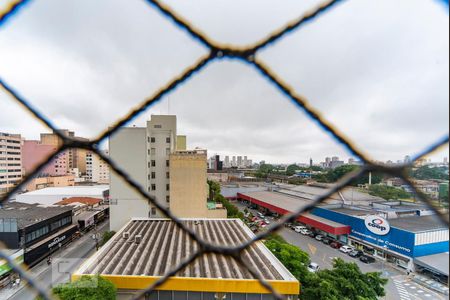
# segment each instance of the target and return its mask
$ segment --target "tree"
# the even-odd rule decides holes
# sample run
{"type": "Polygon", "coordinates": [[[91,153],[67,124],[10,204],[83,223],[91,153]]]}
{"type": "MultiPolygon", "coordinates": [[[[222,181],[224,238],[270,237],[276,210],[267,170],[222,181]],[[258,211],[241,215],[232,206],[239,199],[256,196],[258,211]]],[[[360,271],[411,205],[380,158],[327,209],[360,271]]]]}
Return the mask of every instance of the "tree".
{"type": "Polygon", "coordinates": [[[371,195],[380,197],[387,200],[394,199],[394,200],[403,199],[409,199],[412,195],[402,189],[389,186],[379,185],[371,185],[369,188],[369,194],[371,195]]]}
{"type": "Polygon", "coordinates": [[[298,170],[300,170],[300,167],[294,164],[287,166],[286,174],[287,176],[291,176],[295,174],[296,174],[297,169],[298,170]]]}
{"type": "Polygon", "coordinates": [[[102,246],[113,236],[117,232],[113,231],[105,231],[102,235],[102,240],[101,238],[100,246],[102,246]]]}
{"type": "Polygon", "coordinates": [[[410,177],[417,178],[415,179],[428,180],[434,179],[443,180],[449,180],[448,169],[447,167],[435,167],[423,166],[416,169],[411,169],[409,172],[410,177]]]}
{"type": "Polygon", "coordinates": [[[346,299],[351,300],[375,300],[385,295],[384,287],[387,283],[387,279],[381,278],[381,273],[376,272],[362,273],[358,266],[354,263],[347,263],[340,259],[334,260],[332,270],[322,270],[315,273],[310,273],[307,269],[310,259],[307,253],[295,246],[289,244],[280,236],[276,234],[270,234],[264,244],[280,261],[301,283],[302,289],[300,295],[300,299],[305,300],[315,300],[319,299],[336,300],[346,299]]]}
{"type": "MultiPolygon", "coordinates": [[[[345,176],[351,172],[355,172],[360,169],[360,166],[354,165],[344,165],[338,167],[334,169],[329,170],[326,174],[320,174],[314,177],[314,178],[320,182],[326,182],[333,183],[338,181],[345,176]]],[[[353,181],[352,184],[353,185],[367,184],[369,181],[369,174],[364,174],[358,178],[353,181]]],[[[377,184],[382,181],[383,177],[380,173],[372,172],[372,184],[377,184]]]]}
{"type": "Polygon", "coordinates": [[[55,287],[52,291],[57,296],[62,300],[95,300],[99,299],[110,300],[108,299],[115,300],[116,298],[116,288],[113,283],[107,280],[102,277],[97,275],[98,276],[83,276],[78,280],[71,283],[62,284],[55,287]]]}
{"type": "Polygon", "coordinates": [[[381,273],[377,272],[362,273],[356,263],[348,263],[338,257],[333,263],[333,268],[330,270],[321,270],[311,276],[307,276],[302,284],[303,287],[301,295],[301,300],[332,299],[367,300],[371,299],[375,300],[385,295],[384,287],[387,283],[387,279],[381,277],[381,273]]]}
{"type": "Polygon", "coordinates": [[[308,274],[307,266],[310,260],[308,254],[297,247],[293,245],[287,243],[280,237],[279,239],[277,235],[271,237],[269,236],[265,243],[266,246],[295,277],[301,282],[308,274]]]}

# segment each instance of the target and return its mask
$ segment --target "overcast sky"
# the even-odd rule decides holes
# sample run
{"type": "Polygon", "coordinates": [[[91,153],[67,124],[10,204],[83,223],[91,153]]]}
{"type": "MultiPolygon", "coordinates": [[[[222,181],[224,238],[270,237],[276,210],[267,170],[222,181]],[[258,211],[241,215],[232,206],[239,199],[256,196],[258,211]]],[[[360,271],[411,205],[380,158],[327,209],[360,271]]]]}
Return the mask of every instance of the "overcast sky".
{"type": "MultiPolygon", "coordinates": [[[[448,12],[438,0],[348,0],[257,55],[343,132],[374,159],[396,160],[415,153],[447,134],[449,121],[449,21],[448,12]]],[[[93,137],[194,62],[208,52],[143,0],[40,0],[32,2],[0,29],[0,77],[16,89],[60,128],[70,128],[80,136],[93,137]]],[[[317,163],[327,156],[337,155],[346,160],[351,156],[347,152],[250,66],[237,61],[216,61],[130,124],[142,125],[154,114],[177,114],[179,134],[188,135],[188,147],[206,147],[210,154],[246,155],[251,159],[272,162],[307,162],[311,156],[317,163]]],[[[241,45],[254,42],[318,4],[317,0],[219,0],[165,0],[175,10],[216,41],[241,45]]],[[[27,139],[35,139],[46,130],[0,90],[0,131],[23,134],[27,139]]],[[[448,154],[448,148],[431,157],[438,161],[448,154]]]]}

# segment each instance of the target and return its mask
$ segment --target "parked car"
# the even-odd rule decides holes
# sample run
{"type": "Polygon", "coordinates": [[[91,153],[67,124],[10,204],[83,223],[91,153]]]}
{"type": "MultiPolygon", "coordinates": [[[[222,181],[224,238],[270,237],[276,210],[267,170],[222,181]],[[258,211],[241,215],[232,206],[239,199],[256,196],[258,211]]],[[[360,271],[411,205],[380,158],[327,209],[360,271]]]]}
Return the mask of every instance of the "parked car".
{"type": "Polygon", "coordinates": [[[293,227],[292,223],[284,223],[284,226],[288,228],[292,228],[293,227]]]}
{"type": "Polygon", "coordinates": [[[355,250],[357,249],[351,251],[347,254],[351,257],[358,258],[364,254],[363,251],[359,250],[355,250]]]}
{"type": "Polygon", "coordinates": [[[333,248],[338,249],[343,246],[342,245],[341,243],[337,241],[333,241],[331,244],[330,242],[330,246],[333,248]]]}
{"type": "Polygon", "coordinates": [[[325,237],[323,237],[321,241],[326,245],[330,245],[333,241],[332,239],[325,237]]]}
{"type": "Polygon", "coordinates": [[[304,235],[308,235],[312,233],[310,230],[306,229],[303,229],[299,232],[304,235]]]}
{"type": "Polygon", "coordinates": [[[346,245],[342,246],[339,248],[339,252],[340,251],[344,253],[348,253],[354,250],[355,249],[351,246],[346,245]]]}
{"type": "Polygon", "coordinates": [[[315,239],[319,241],[322,241],[324,238],[324,236],[319,234],[315,236],[315,239]]]}
{"type": "Polygon", "coordinates": [[[307,269],[308,271],[313,273],[318,271],[320,268],[318,264],[313,262],[312,262],[308,265],[307,269]]]}
{"type": "Polygon", "coordinates": [[[259,217],[263,219],[264,219],[265,215],[260,212],[257,213],[258,217],[259,217]]]}
{"type": "Polygon", "coordinates": [[[270,221],[268,219],[264,219],[264,223],[268,225],[270,224],[270,221]]]}
{"type": "Polygon", "coordinates": [[[307,235],[313,238],[315,238],[318,234],[316,232],[312,231],[307,235]]]}
{"type": "Polygon", "coordinates": [[[363,262],[367,264],[373,263],[375,262],[375,258],[372,257],[367,255],[361,255],[359,259],[360,259],[361,262],[363,262]]]}
{"type": "Polygon", "coordinates": [[[302,229],[303,230],[307,228],[304,226],[295,226],[294,229],[296,232],[300,233],[302,229]]]}

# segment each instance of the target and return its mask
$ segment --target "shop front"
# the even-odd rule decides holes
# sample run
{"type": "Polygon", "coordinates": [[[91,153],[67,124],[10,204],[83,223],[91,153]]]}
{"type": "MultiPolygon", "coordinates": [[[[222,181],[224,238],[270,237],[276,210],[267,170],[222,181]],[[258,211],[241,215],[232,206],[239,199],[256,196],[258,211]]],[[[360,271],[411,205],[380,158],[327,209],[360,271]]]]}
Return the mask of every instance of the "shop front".
{"type": "Polygon", "coordinates": [[[53,252],[61,248],[62,246],[71,241],[74,234],[78,229],[77,225],[71,225],[60,230],[54,234],[43,240],[27,248],[24,255],[24,261],[28,266],[32,266],[36,264],[42,260],[53,252]]]}
{"type": "Polygon", "coordinates": [[[347,245],[348,239],[348,235],[350,232],[350,226],[349,226],[322,218],[311,214],[303,214],[296,220],[304,224],[309,228],[314,231],[319,233],[324,236],[332,239],[337,240],[347,245]]]}

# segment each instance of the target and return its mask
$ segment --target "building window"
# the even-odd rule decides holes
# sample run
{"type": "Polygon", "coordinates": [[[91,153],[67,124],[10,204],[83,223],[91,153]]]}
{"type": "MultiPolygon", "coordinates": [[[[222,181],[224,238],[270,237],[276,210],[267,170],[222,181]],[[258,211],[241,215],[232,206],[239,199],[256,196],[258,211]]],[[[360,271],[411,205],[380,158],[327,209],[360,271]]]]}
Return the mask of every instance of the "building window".
{"type": "Polygon", "coordinates": [[[151,215],[154,215],[152,216],[156,215],[156,209],[157,208],[153,207],[151,209],[151,215]]]}
{"type": "Polygon", "coordinates": [[[170,165],[170,164],[169,160],[166,160],[166,167],[169,167],[170,165]]]}
{"type": "Polygon", "coordinates": [[[155,160],[151,160],[151,166],[154,167],[156,166],[156,161],[155,160]]]}
{"type": "Polygon", "coordinates": [[[170,196],[167,195],[166,198],[166,202],[169,203],[170,201],[170,196]]]}
{"type": "Polygon", "coordinates": [[[156,153],[156,149],[155,148],[151,148],[151,155],[155,155],[156,153]]]}
{"type": "Polygon", "coordinates": [[[154,125],[154,128],[158,128],[161,129],[162,127],[162,125],[154,125]]]}
{"type": "Polygon", "coordinates": [[[170,173],[168,172],[166,172],[166,178],[169,179],[170,177],[170,173]]]}
{"type": "Polygon", "coordinates": [[[170,148],[166,148],[166,155],[170,155],[170,148]]]}
{"type": "Polygon", "coordinates": [[[154,184],[151,185],[151,190],[154,191],[156,190],[156,185],[154,184]]]}
{"type": "Polygon", "coordinates": [[[151,143],[155,143],[156,141],[155,137],[151,137],[150,140],[151,143]]]}
{"type": "Polygon", "coordinates": [[[166,184],[166,191],[169,191],[170,189],[170,185],[168,184],[166,184]]]}
{"type": "Polygon", "coordinates": [[[156,178],[156,173],[154,172],[151,173],[151,178],[154,179],[156,178]]]}
{"type": "Polygon", "coordinates": [[[171,143],[171,138],[170,137],[166,137],[166,143],[171,143]]]}

